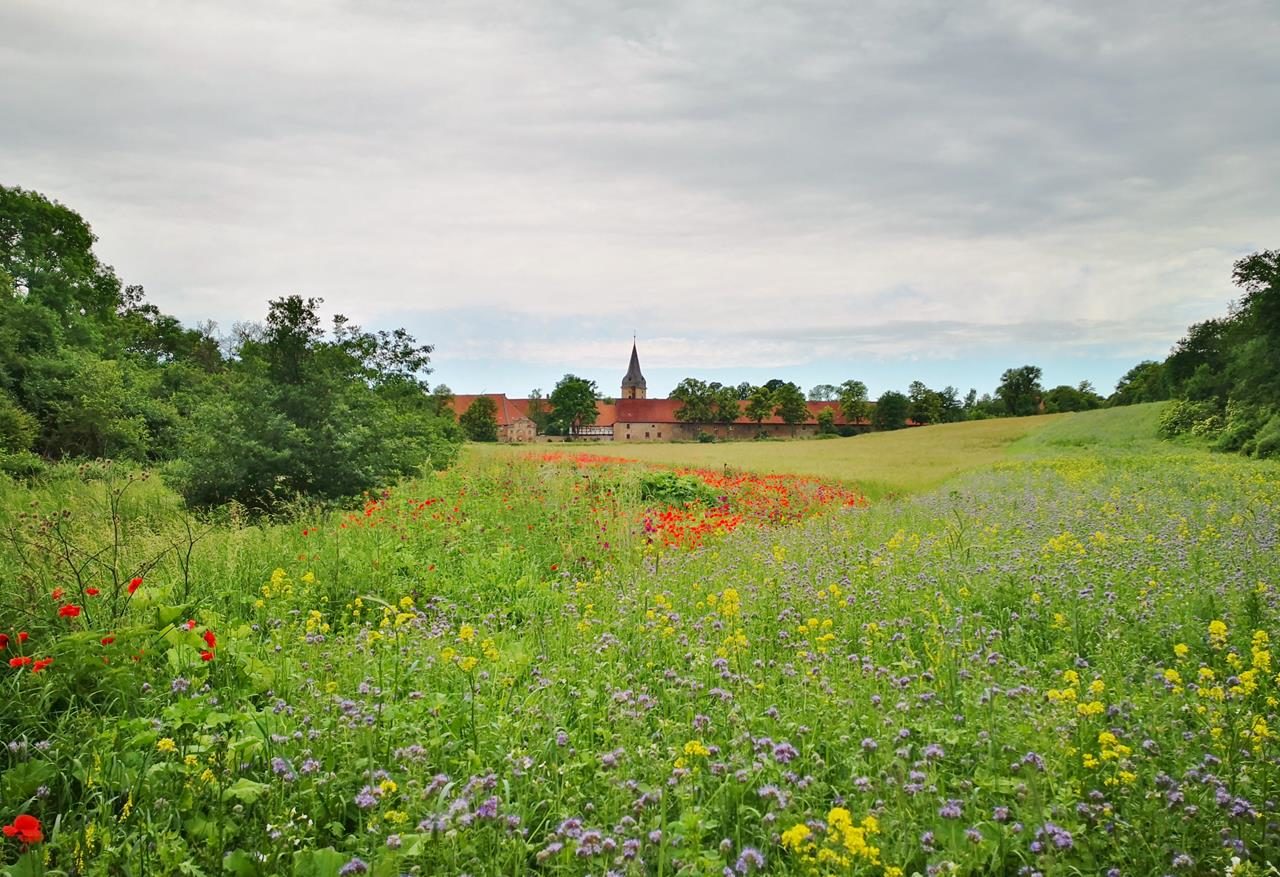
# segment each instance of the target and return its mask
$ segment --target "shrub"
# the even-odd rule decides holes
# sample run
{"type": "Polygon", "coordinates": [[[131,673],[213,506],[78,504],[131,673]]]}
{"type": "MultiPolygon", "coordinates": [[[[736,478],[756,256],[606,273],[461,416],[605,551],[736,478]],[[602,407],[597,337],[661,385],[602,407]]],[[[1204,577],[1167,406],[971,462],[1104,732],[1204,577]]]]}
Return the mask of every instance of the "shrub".
{"type": "Polygon", "coordinates": [[[700,443],[714,443],[716,439],[714,435],[704,430],[700,430],[695,439],[700,443]]]}
{"type": "Polygon", "coordinates": [[[46,471],[46,464],[39,456],[29,451],[19,451],[14,453],[7,453],[0,452],[0,472],[12,478],[29,479],[40,475],[46,471]]]}
{"type": "Polygon", "coordinates": [[[1252,443],[1252,455],[1259,458],[1280,456],[1280,413],[1274,415],[1261,427],[1252,443]]]}
{"type": "Polygon", "coordinates": [[[1220,414],[1214,413],[1203,419],[1195,421],[1190,430],[1191,435],[1202,438],[1212,438],[1217,436],[1222,430],[1224,426],[1224,419],[1220,414]]]}
{"type": "Polygon", "coordinates": [[[668,471],[644,472],[640,480],[640,493],[642,500],[674,506],[681,506],[697,503],[713,506],[722,504],[721,497],[712,487],[693,475],[681,475],[668,471]]]}
{"type": "Polygon", "coordinates": [[[7,392],[0,390],[0,454],[7,452],[20,452],[29,450],[34,444],[38,431],[38,425],[36,419],[18,405],[7,392]]]}
{"type": "Polygon", "coordinates": [[[1159,434],[1166,439],[1189,433],[1197,423],[1219,414],[1217,407],[1213,403],[1187,400],[1176,400],[1168,405],[1161,413],[1158,428],[1159,434]]]}
{"type": "Polygon", "coordinates": [[[1262,409],[1232,401],[1227,404],[1224,424],[1216,439],[1214,447],[1219,450],[1232,452],[1239,451],[1257,434],[1267,420],[1267,413],[1262,409]]]}

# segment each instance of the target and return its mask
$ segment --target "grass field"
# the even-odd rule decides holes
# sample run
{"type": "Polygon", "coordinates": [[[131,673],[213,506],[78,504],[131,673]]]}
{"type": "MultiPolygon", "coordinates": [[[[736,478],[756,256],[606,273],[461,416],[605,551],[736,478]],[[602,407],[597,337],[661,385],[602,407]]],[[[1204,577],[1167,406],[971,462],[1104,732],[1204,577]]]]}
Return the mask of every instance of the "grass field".
{"type": "MultiPolygon", "coordinates": [[[[1155,441],[1153,406],[1055,418],[836,441],[705,446],[644,446],[642,450],[734,454],[689,477],[599,458],[611,445],[480,450],[454,469],[369,496],[359,509],[308,513],[285,523],[189,520],[165,486],[99,467],[58,469],[43,483],[0,490],[0,561],[7,573],[0,609],[1,670],[0,875],[102,875],[614,875],[652,877],[1163,874],[1260,876],[1280,852],[1280,662],[1271,653],[1280,629],[1280,466],[1155,441]],[[906,462],[875,481],[903,495],[867,505],[845,482],[738,472],[758,452],[778,452],[767,468],[825,472],[861,441],[883,458],[916,454],[929,468],[913,477],[906,462]]],[[[839,471],[873,474],[867,454],[839,471]]]]}
{"type": "MultiPolygon", "coordinates": [[[[851,437],[814,440],[711,443],[586,443],[555,447],[589,448],[592,452],[647,462],[720,470],[725,468],[763,473],[801,474],[852,482],[872,500],[896,494],[911,493],[932,487],[960,472],[988,465],[1004,458],[1009,447],[1018,440],[1071,415],[1046,415],[1034,417],[1003,419],[947,424],[851,437]]],[[[471,445],[479,453],[518,453],[521,448],[471,445]]]]}

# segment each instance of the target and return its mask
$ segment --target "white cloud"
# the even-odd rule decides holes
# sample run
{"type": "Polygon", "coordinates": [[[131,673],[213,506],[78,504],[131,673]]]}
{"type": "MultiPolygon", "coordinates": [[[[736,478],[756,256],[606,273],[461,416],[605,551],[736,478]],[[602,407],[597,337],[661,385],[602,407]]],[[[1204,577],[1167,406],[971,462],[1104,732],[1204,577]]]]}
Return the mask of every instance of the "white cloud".
{"type": "Polygon", "coordinates": [[[83,212],[101,236],[100,253],[162,306],[186,319],[260,317],[267,298],[294,291],[326,297],[329,306],[370,324],[391,316],[428,327],[437,314],[471,308],[581,322],[557,340],[494,339],[481,322],[466,336],[428,339],[458,364],[493,351],[529,362],[562,361],[566,350],[602,367],[616,362],[618,329],[645,334],[647,361],[731,366],[748,338],[756,354],[778,365],[839,356],[854,336],[866,356],[953,355],[1037,338],[1081,357],[1165,348],[1188,322],[1223,311],[1231,259],[1280,240],[1280,218],[1267,185],[1280,163],[1280,123],[1263,100],[1280,72],[1280,10],[1265,0],[1150,6],[1008,0],[963,8],[944,2],[850,4],[815,0],[744,10],[739,4],[482,2],[84,4],[19,0],[0,9],[0,111],[5,119],[0,182],[40,189],[83,212]]]}

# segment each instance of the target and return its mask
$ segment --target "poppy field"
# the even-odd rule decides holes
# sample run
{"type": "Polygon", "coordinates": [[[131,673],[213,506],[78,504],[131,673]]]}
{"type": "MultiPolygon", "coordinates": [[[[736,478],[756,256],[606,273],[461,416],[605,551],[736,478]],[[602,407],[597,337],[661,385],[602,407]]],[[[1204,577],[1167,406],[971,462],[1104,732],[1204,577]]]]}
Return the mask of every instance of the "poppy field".
{"type": "Polygon", "coordinates": [[[909,497],[869,503],[855,486],[806,476],[659,467],[597,454],[471,454],[452,470],[405,483],[338,513],[301,510],[285,525],[228,515],[195,521],[157,480],[103,465],[54,474],[38,485],[2,487],[5,599],[0,605],[1,874],[398,875],[1263,874],[1280,854],[1280,598],[1280,466],[1125,437],[1125,411],[1111,411],[1050,423],[1023,452],[909,497]]]}

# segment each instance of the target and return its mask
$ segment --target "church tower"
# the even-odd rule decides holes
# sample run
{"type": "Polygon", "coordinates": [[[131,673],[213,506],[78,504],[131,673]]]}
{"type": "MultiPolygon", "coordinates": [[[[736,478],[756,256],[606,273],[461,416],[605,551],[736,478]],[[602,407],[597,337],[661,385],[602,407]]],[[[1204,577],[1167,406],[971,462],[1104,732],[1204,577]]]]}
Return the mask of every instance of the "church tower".
{"type": "Polygon", "coordinates": [[[620,399],[646,399],[646,380],[641,372],[634,340],[628,369],[622,381],[620,399]]]}

